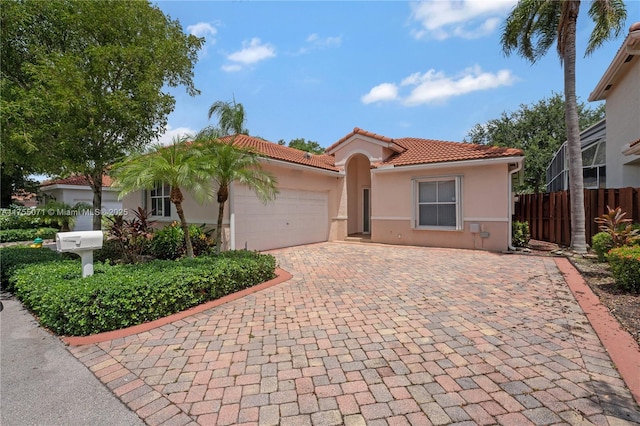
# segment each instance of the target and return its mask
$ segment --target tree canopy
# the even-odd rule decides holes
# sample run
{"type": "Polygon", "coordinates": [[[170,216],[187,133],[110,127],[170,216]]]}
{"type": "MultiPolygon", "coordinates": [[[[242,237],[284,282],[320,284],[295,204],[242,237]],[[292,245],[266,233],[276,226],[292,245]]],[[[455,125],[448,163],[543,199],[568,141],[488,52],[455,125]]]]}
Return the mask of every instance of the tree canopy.
{"type": "MultiPolygon", "coordinates": [[[[0,90],[2,160],[8,173],[18,170],[56,175],[82,174],[89,178],[94,194],[93,209],[100,209],[102,177],[107,167],[129,153],[139,151],[164,131],[168,115],[174,108],[175,98],[166,91],[167,87],[185,86],[189,95],[199,94],[193,83],[193,70],[203,39],[184,33],[179,22],[164,15],[160,9],[147,1],[124,2],[115,0],[91,1],[57,0],[20,0],[3,3],[1,11],[2,63],[0,90]]],[[[100,215],[95,215],[93,229],[100,229],[100,215]]]]}
{"type": "MultiPolygon", "coordinates": [[[[289,141],[288,146],[292,148],[298,149],[304,151],[314,154],[324,154],[325,150],[318,142],[309,140],[308,141],[303,138],[297,138],[289,141]]],[[[280,145],[286,146],[286,142],[282,139],[278,141],[279,146],[280,145]]]]}
{"type": "MultiPolygon", "coordinates": [[[[510,112],[503,112],[499,118],[493,119],[483,124],[476,124],[466,136],[465,141],[479,144],[523,149],[525,156],[524,183],[515,189],[519,192],[540,192],[544,191],[546,180],[546,169],[554,154],[567,138],[564,111],[564,100],[561,94],[554,93],[549,97],[528,105],[522,104],[518,110],[510,112]]],[[[586,104],[579,102],[578,109],[580,128],[584,129],[594,124],[604,118],[604,104],[592,109],[586,104]]]]}

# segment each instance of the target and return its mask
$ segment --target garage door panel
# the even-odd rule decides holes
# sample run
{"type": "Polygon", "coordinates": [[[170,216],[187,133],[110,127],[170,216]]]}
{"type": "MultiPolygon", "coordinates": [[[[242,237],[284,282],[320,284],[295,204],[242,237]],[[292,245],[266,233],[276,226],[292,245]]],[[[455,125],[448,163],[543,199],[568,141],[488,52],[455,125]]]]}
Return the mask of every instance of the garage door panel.
{"type": "Polygon", "coordinates": [[[236,190],[234,194],[236,222],[236,247],[243,248],[247,243],[247,248],[251,250],[261,250],[324,241],[328,239],[328,194],[324,192],[319,192],[285,189],[281,189],[275,201],[263,205],[252,192],[244,187],[236,190]]]}

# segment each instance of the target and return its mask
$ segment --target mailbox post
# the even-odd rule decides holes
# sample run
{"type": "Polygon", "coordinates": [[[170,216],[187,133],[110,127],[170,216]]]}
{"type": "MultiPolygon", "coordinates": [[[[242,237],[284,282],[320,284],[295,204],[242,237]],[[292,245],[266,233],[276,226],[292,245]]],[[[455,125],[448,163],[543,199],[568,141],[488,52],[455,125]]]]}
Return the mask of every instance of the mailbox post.
{"type": "Polygon", "coordinates": [[[82,277],[93,276],[93,251],[102,248],[104,237],[102,231],[82,231],[80,232],[61,232],[56,234],[56,247],[58,252],[70,252],[78,254],[81,258],[82,266],[82,277]]]}

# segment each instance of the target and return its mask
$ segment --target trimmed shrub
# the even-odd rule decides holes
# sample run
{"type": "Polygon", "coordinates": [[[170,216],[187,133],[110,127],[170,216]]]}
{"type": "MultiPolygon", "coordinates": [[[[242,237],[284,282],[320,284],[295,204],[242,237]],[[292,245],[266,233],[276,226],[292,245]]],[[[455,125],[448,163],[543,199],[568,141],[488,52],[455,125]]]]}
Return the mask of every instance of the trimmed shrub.
{"type": "Polygon", "coordinates": [[[614,247],[613,239],[611,235],[607,232],[599,232],[592,237],[592,247],[597,255],[599,262],[605,262],[608,251],[614,247]]]}
{"type": "Polygon", "coordinates": [[[69,335],[85,335],[127,327],[163,317],[257,284],[273,278],[276,264],[274,256],[245,251],[241,251],[176,261],[158,260],[136,265],[124,264],[120,265],[94,264],[94,276],[81,278],[81,269],[78,262],[67,261],[32,265],[14,270],[10,278],[17,297],[38,316],[41,323],[58,334],[69,335]]]}
{"type": "Polygon", "coordinates": [[[0,230],[0,243],[11,242],[31,241],[38,237],[45,239],[51,239],[55,238],[55,234],[60,231],[55,228],[40,228],[38,229],[6,229],[0,230]]]}
{"type": "Polygon", "coordinates": [[[9,282],[8,279],[15,269],[19,267],[40,263],[58,261],[62,260],[63,256],[58,252],[45,248],[31,248],[27,246],[15,246],[0,248],[0,283],[2,287],[11,290],[8,286],[9,282]]]}
{"type": "Polygon", "coordinates": [[[640,293],[640,246],[634,246],[622,247],[611,249],[606,257],[610,265],[610,269],[618,287],[631,292],[640,293]]]}
{"type": "MultiPolygon", "coordinates": [[[[186,247],[183,230],[177,222],[173,222],[172,224],[164,227],[154,233],[150,246],[150,251],[153,256],[159,259],[168,259],[173,260],[184,256],[186,252],[186,247]]],[[[196,225],[189,225],[189,231],[195,256],[205,253],[214,245],[208,233],[200,227],[196,225]]]]}
{"type": "Polygon", "coordinates": [[[514,247],[527,247],[530,240],[530,232],[528,222],[524,222],[514,221],[513,224],[512,243],[514,247]]]}

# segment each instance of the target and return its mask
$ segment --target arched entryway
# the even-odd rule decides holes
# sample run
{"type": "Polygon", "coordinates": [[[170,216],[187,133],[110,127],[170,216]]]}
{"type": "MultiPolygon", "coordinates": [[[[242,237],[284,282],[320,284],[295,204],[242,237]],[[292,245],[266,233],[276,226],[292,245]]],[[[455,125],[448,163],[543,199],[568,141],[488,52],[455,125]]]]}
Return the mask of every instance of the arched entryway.
{"type": "Polygon", "coordinates": [[[347,231],[348,235],[355,235],[362,234],[367,235],[371,233],[371,164],[368,157],[362,154],[355,154],[346,163],[347,196],[348,208],[347,214],[348,218],[347,225],[347,231]]]}

